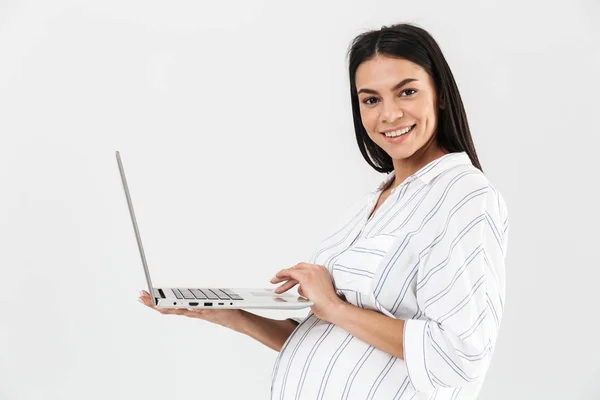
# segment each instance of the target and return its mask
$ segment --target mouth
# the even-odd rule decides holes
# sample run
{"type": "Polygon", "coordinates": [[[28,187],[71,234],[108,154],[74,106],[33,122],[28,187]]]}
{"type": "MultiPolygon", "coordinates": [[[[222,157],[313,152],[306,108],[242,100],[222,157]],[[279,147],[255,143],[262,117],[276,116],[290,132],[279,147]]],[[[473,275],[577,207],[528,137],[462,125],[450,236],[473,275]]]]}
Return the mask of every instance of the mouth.
{"type": "Polygon", "coordinates": [[[385,139],[392,140],[398,140],[398,138],[401,138],[406,136],[411,133],[416,125],[416,123],[408,128],[400,129],[393,131],[382,133],[381,134],[387,138],[385,139]]]}

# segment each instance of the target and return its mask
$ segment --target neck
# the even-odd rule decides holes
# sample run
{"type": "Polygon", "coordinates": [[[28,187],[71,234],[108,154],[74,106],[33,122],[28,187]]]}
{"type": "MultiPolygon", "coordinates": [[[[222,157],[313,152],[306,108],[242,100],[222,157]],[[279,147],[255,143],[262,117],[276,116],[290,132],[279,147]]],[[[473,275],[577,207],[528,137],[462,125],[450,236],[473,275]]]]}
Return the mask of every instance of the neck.
{"type": "Polygon", "coordinates": [[[404,159],[393,159],[395,178],[394,182],[391,188],[398,186],[407,178],[432,161],[448,153],[449,152],[439,147],[436,143],[432,143],[431,145],[422,147],[409,157],[404,159]]]}

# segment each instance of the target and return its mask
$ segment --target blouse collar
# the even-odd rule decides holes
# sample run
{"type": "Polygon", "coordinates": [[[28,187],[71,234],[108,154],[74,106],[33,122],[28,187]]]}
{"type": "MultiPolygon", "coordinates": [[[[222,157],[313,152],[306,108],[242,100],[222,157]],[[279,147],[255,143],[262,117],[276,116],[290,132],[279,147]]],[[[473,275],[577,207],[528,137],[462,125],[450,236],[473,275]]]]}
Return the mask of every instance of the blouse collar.
{"type": "MultiPolygon", "coordinates": [[[[442,173],[456,166],[463,165],[472,165],[471,161],[467,153],[463,151],[461,152],[448,153],[430,162],[406,179],[405,182],[411,182],[417,179],[428,185],[432,180],[442,173]]],[[[386,178],[378,187],[376,191],[382,191],[393,182],[395,175],[395,171],[391,171],[386,178]]]]}

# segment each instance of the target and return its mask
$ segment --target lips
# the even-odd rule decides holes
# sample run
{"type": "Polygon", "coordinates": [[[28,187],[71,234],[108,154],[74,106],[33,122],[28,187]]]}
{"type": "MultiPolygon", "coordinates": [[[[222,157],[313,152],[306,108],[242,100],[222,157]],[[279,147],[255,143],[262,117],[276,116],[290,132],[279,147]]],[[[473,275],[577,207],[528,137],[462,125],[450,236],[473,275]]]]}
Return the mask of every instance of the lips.
{"type": "MultiPolygon", "coordinates": [[[[389,136],[384,132],[379,132],[387,138],[394,138],[406,135],[406,134],[411,133],[414,128],[416,125],[417,124],[413,124],[408,131],[402,134],[394,136],[389,136]]],[[[403,127],[405,128],[400,128],[390,131],[388,129],[387,133],[401,131],[407,128],[408,127],[403,127]]]]}
{"type": "Polygon", "coordinates": [[[411,129],[417,124],[415,124],[408,126],[398,127],[393,129],[389,129],[385,131],[384,131],[379,132],[383,134],[396,131],[400,131],[405,129],[407,128],[411,128],[411,129]]]}

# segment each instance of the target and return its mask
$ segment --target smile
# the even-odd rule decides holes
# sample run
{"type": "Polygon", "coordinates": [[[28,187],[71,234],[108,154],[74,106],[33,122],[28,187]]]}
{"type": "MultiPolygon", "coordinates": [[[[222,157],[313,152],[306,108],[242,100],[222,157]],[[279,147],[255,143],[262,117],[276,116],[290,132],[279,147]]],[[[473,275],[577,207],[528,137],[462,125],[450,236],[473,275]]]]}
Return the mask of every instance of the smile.
{"type": "Polygon", "coordinates": [[[389,138],[392,138],[404,135],[412,131],[416,124],[412,125],[412,126],[397,130],[388,132],[382,134],[389,138]]]}

